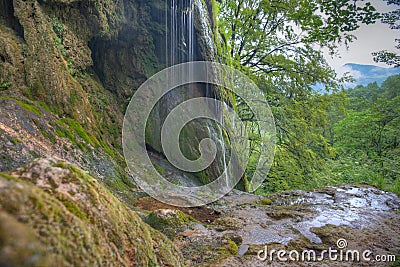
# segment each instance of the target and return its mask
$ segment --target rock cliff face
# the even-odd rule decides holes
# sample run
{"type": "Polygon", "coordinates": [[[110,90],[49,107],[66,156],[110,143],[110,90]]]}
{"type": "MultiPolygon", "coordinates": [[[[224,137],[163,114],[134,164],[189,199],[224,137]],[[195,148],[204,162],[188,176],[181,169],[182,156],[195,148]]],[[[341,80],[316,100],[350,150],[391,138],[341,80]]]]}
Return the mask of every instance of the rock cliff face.
{"type": "MultiPolygon", "coordinates": [[[[99,141],[97,147],[114,160],[121,152],[121,128],[124,112],[130,98],[138,87],[153,74],[167,66],[193,60],[214,60],[216,56],[213,44],[212,13],[211,2],[160,0],[146,1],[142,0],[132,1],[123,0],[115,1],[104,0],[94,1],[5,1],[0,2],[1,33],[0,42],[0,80],[2,100],[8,102],[13,99],[22,100],[29,104],[62,118],[72,120],[99,141]],[[183,33],[178,33],[178,29],[183,29],[183,33]],[[116,152],[110,155],[110,150],[116,152]]],[[[218,92],[197,84],[193,90],[175,90],[157,105],[149,122],[147,141],[149,146],[161,154],[160,129],[167,113],[179,103],[195,96],[207,96],[217,97],[218,92]]],[[[194,123],[185,129],[182,140],[187,156],[193,158],[198,157],[198,144],[192,140],[200,140],[206,137],[217,138],[217,126],[213,123],[194,123]]],[[[206,177],[217,177],[222,169],[221,150],[219,156],[211,168],[201,175],[191,178],[206,182],[206,177]]],[[[35,150],[35,154],[43,155],[43,151],[35,150]]],[[[9,154],[4,156],[14,161],[9,154]]],[[[10,170],[3,166],[3,170],[10,170]]]]}
{"type": "MultiPolygon", "coordinates": [[[[1,214],[3,227],[14,224],[27,233],[25,241],[22,234],[20,242],[14,243],[2,227],[5,249],[1,256],[2,262],[29,265],[33,261],[38,265],[60,263],[68,265],[101,265],[110,256],[110,265],[165,265],[173,266],[181,264],[179,253],[160,233],[147,226],[137,216],[121,206],[102,186],[86,189],[100,192],[113,206],[104,207],[104,212],[109,213],[110,225],[96,224],[106,214],[95,214],[79,204],[83,200],[73,197],[92,193],[75,192],[75,186],[85,182],[82,177],[75,177],[69,166],[65,172],[54,167],[61,161],[66,161],[94,177],[127,205],[133,207],[138,195],[142,194],[129,179],[121,153],[121,128],[125,109],[133,92],[149,77],[172,63],[172,59],[167,57],[167,50],[173,49],[183,55],[190,49],[182,47],[191,35],[191,57],[175,58],[174,64],[191,60],[212,60],[215,56],[212,43],[211,1],[195,1],[195,6],[178,1],[146,0],[97,0],[93,1],[73,0],[0,0],[0,151],[0,172],[8,172],[24,165],[29,177],[20,174],[21,169],[11,175],[2,173],[2,193],[1,214]],[[185,40],[178,36],[168,46],[164,46],[172,29],[165,21],[173,6],[177,7],[175,28],[181,27],[179,18],[189,13],[194,20],[185,40]],[[83,235],[61,231],[63,223],[73,230],[76,224],[83,235]],[[86,244],[87,251],[74,252],[73,244],[86,244]],[[117,236],[126,234],[133,231],[132,240],[117,240],[117,236]],[[76,178],[68,185],[61,180],[72,175],[76,178]],[[41,184],[43,175],[51,180],[49,185],[41,184]],[[55,258],[45,256],[58,254],[63,249],[67,253],[55,258]],[[61,186],[70,188],[73,192],[59,192],[61,186]],[[72,253],[78,253],[81,258],[73,260],[72,253]],[[120,223],[130,225],[117,231],[120,223]],[[101,247],[104,243],[108,252],[104,254],[101,247]],[[74,198],[65,201],[64,193],[74,198]],[[75,214],[66,213],[69,208],[74,209],[75,214]],[[119,219],[113,216],[114,212],[121,213],[119,219]],[[44,207],[42,202],[56,202],[44,207]],[[35,166],[46,165],[38,171],[35,166]],[[42,229],[35,228],[36,224],[43,225],[42,229]],[[49,253],[47,243],[53,244],[49,253]],[[36,247],[33,251],[28,248],[32,244],[36,247]],[[19,252],[27,256],[19,259],[19,252]],[[83,260],[85,255],[89,258],[88,263],[83,260]],[[38,160],[50,156],[51,160],[38,160]],[[134,227],[144,227],[142,232],[134,227]],[[156,250],[163,254],[156,256],[156,250]]],[[[197,85],[191,93],[177,91],[159,105],[154,115],[158,120],[153,120],[154,132],[149,134],[148,145],[161,154],[157,133],[163,117],[173,105],[193,96],[208,95],[216,96],[217,92],[197,85]]],[[[200,123],[188,129],[184,138],[189,156],[196,156],[196,144],[187,140],[200,139],[211,136],[209,129],[200,123]]],[[[221,163],[217,161],[214,168],[200,178],[218,175],[221,163]]],[[[197,184],[202,182],[199,177],[193,176],[187,178],[197,184]]],[[[99,198],[85,204],[97,206],[99,198]]]]}

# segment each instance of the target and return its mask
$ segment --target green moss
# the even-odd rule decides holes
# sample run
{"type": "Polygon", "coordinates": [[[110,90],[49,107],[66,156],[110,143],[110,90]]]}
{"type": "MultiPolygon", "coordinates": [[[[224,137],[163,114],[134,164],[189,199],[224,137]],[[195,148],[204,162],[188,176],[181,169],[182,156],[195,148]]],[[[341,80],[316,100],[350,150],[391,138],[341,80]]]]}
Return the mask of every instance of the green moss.
{"type": "Polygon", "coordinates": [[[89,220],[87,216],[80,208],[70,201],[68,200],[62,200],[63,205],[73,214],[79,218],[83,220],[87,221],[89,220]]]}
{"type": "MultiPolygon", "coordinates": [[[[0,194],[0,205],[6,208],[2,211],[8,213],[13,218],[23,218],[25,226],[34,233],[37,241],[47,249],[45,255],[50,258],[60,257],[61,261],[53,264],[39,266],[93,266],[102,265],[105,261],[114,266],[126,266],[130,265],[149,266],[165,265],[172,266],[183,266],[181,256],[170,241],[163,235],[144,224],[135,213],[128,209],[90,176],[83,171],[73,166],[67,166],[64,162],[54,163],[50,162],[51,166],[42,165],[47,168],[58,167],[72,170],[67,176],[59,177],[63,182],[77,185],[77,193],[87,196],[83,199],[72,200],[67,192],[57,191],[56,184],[45,190],[37,187],[29,178],[29,182],[23,182],[21,178],[9,177],[5,174],[0,174],[1,177],[7,177],[8,182],[7,186],[2,188],[4,194],[0,194]],[[124,257],[128,253],[131,257],[124,257]],[[153,249],[157,246],[157,251],[153,249]]],[[[20,235],[13,233],[16,244],[21,244],[22,238],[26,236],[26,230],[20,235]]],[[[26,266],[17,260],[13,266],[26,266]]],[[[0,230],[0,244],[4,240],[0,230]]],[[[16,252],[20,257],[22,249],[18,249],[16,252]]],[[[27,166],[23,173],[31,171],[27,166]]],[[[17,231],[13,226],[8,231],[17,231]]],[[[4,258],[4,253],[0,257],[0,263],[4,258]]],[[[26,245],[32,246],[32,242],[26,245]]]]}
{"type": "Polygon", "coordinates": [[[145,222],[152,226],[154,228],[162,232],[171,239],[173,239],[179,231],[183,230],[188,223],[193,222],[198,222],[194,218],[178,210],[161,210],[150,213],[145,219],[145,222]]]}
{"type": "Polygon", "coordinates": [[[0,263],[5,266],[19,266],[23,267],[34,266],[60,266],[64,265],[56,255],[51,257],[47,256],[47,251],[46,246],[38,241],[34,231],[30,227],[3,211],[0,211],[0,243],[2,248],[2,252],[0,255],[0,263]]]}
{"type": "Polygon", "coordinates": [[[210,226],[212,228],[213,228],[218,231],[223,232],[221,231],[234,230],[239,230],[242,226],[242,224],[237,219],[229,217],[223,217],[215,220],[210,226]]]}
{"type": "Polygon", "coordinates": [[[98,146],[100,145],[98,140],[91,134],[86,131],[82,126],[82,125],[73,119],[69,118],[64,118],[60,120],[67,125],[80,137],[86,142],[94,146],[98,146]]]}
{"type": "Polygon", "coordinates": [[[32,104],[27,101],[23,100],[13,100],[23,108],[28,111],[37,115],[40,116],[42,115],[42,111],[38,108],[32,104]]]}
{"type": "Polygon", "coordinates": [[[19,145],[18,144],[22,143],[22,141],[16,137],[13,137],[13,139],[12,137],[10,141],[15,145],[19,145]]]}
{"type": "Polygon", "coordinates": [[[165,174],[165,170],[164,167],[154,162],[153,161],[153,165],[155,169],[156,169],[159,174],[163,175],[165,174]]]}
{"type": "Polygon", "coordinates": [[[227,244],[219,249],[221,251],[223,251],[231,255],[237,255],[238,253],[238,247],[236,243],[230,239],[227,239],[227,244]]]}
{"type": "Polygon", "coordinates": [[[37,103],[37,105],[47,112],[50,113],[52,112],[48,105],[44,102],[40,101],[35,102],[37,103]]]}
{"type": "Polygon", "coordinates": [[[59,161],[61,162],[57,162],[59,163],[53,165],[53,167],[59,167],[57,168],[67,169],[68,167],[65,162],[59,161]]]}
{"type": "Polygon", "coordinates": [[[58,129],[54,131],[56,135],[61,138],[67,138],[75,145],[83,151],[86,152],[88,151],[88,148],[86,144],[82,142],[79,142],[76,137],[75,134],[83,139],[86,143],[90,144],[95,147],[97,146],[98,142],[96,138],[86,132],[81,125],[73,120],[68,118],[63,118],[65,119],[59,120],[57,121],[58,127],[57,125],[58,129]]]}
{"type": "Polygon", "coordinates": [[[39,121],[35,119],[32,118],[31,120],[33,121],[38,128],[41,133],[43,136],[44,137],[48,139],[54,144],[56,140],[55,137],[52,132],[49,131],[48,127],[44,125],[39,121]]]}
{"type": "Polygon", "coordinates": [[[15,181],[18,179],[13,176],[9,174],[0,172],[0,177],[4,178],[11,181],[15,181]]]}
{"type": "Polygon", "coordinates": [[[237,246],[240,246],[243,242],[243,238],[237,233],[233,232],[229,232],[223,235],[223,239],[229,239],[233,241],[237,246]]]}
{"type": "Polygon", "coordinates": [[[259,202],[261,205],[271,205],[272,204],[272,200],[268,198],[265,198],[263,199],[259,202]]]}
{"type": "Polygon", "coordinates": [[[64,128],[63,128],[56,130],[55,133],[58,137],[63,138],[68,138],[72,143],[77,144],[77,142],[74,134],[70,132],[64,128]]]}
{"type": "Polygon", "coordinates": [[[112,157],[113,159],[117,159],[118,157],[115,151],[107,144],[102,140],[100,138],[99,142],[100,146],[104,149],[106,153],[112,157]]]}
{"type": "Polygon", "coordinates": [[[37,78],[33,83],[32,85],[23,89],[23,94],[28,98],[33,101],[37,100],[38,101],[45,101],[46,97],[46,90],[44,86],[40,80],[40,78],[37,78]]]}
{"type": "Polygon", "coordinates": [[[114,159],[118,160],[121,156],[118,156],[117,152],[101,139],[99,139],[91,133],[85,130],[81,124],[75,120],[70,118],[64,118],[57,121],[58,127],[59,129],[55,131],[57,136],[67,138],[74,144],[84,151],[87,151],[88,149],[85,143],[90,144],[91,146],[95,147],[99,147],[103,148],[106,153],[114,159]],[[75,135],[75,134],[81,138],[86,142],[84,143],[80,142],[79,143],[75,135]]]}

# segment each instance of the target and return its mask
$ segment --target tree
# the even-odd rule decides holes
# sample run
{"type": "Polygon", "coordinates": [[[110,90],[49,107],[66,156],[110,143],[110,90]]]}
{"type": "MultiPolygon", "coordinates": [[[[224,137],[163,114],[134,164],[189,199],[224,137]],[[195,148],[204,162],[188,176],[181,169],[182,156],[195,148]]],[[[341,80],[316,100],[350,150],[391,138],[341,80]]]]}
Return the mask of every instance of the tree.
{"type": "Polygon", "coordinates": [[[349,0],[330,1],[314,0],[223,0],[221,6],[221,12],[220,16],[221,26],[230,47],[230,53],[238,67],[250,68],[252,72],[256,71],[258,76],[265,76],[265,79],[284,88],[289,96],[293,96],[299,90],[310,89],[313,84],[322,83],[332,87],[337,87],[335,72],[329,68],[325,61],[321,52],[317,47],[328,47],[333,54],[339,43],[349,43],[353,38],[351,32],[357,29],[360,23],[372,24],[379,17],[375,9],[369,2],[349,0]]]}
{"type": "MultiPolygon", "coordinates": [[[[399,67],[400,65],[400,56],[398,53],[392,52],[385,50],[384,50],[377,52],[373,53],[374,58],[375,62],[382,62],[395,67],[399,67]]],[[[400,30],[400,8],[398,8],[396,10],[388,12],[383,14],[383,18],[380,20],[384,23],[389,25],[390,29],[396,30],[400,30]]],[[[400,0],[386,0],[387,4],[390,5],[395,5],[398,7],[400,7],[400,0]]],[[[400,50],[400,39],[394,39],[397,44],[395,47],[398,50],[400,50]]]]}
{"type": "Polygon", "coordinates": [[[400,182],[399,159],[399,155],[400,141],[398,137],[400,133],[400,98],[398,90],[400,83],[400,75],[396,75],[388,78],[380,87],[375,83],[365,86],[360,86],[348,91],[349,101],[347,115],[341,120],[335,124],[335,148],[340,152],[341,158],[352,158],[354,162],[368,165],[370,170],[376,173],[381,177],[383,182],[392,183],[396,181],[400,182]]]}
{"type": "MultiPolygon", "coordinates": [[[[338,107],[337,103],[330,98],[313,92],[313,86],[318,83],[324,84],[326,89],[335,90],[340,89],[340,81],[326,62],[320,48],[327,47],[333,54],[339,43],[349,43],[353,38],[351,32],[358,28],[360,23],[372,23],[379,17],[374,8],[369,2],[341,0],[337,1],[305,0],[221,0],[220,28],[226,42],[235,66],[248,74],[264,93],[273,111],[277,128],[278,142],[276,152],[276,159],[264,185],[266,191],[278,191],[283,189],[312,187],[318,185],[317,176],[325,159],[335,155],[324,133],[328,122],[326,109],[338,107]]],[[[247,171],[250,177],[257,158],[257,146],[261,137],[256,124],[241,99],[237,99],[237,108],[245,119],[248,126],[252,153],[247,171]]]]}

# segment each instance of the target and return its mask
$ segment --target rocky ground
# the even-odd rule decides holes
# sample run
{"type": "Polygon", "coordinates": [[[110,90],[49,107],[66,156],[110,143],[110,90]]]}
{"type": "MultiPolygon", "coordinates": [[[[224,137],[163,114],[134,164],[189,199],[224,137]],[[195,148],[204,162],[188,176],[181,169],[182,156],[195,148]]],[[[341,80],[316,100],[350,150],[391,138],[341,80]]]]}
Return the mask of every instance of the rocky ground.
{"type": "Polygon", "coordinates": [[[194,208],[177,208],[157,201],[136,189],[131,189],[131,194],[137,198],[133,211],[117,199],[97,180],[74,165],[52,158],[41,158],[8,173],[0,173],[0,263],[9,266],[130,266],[292,266],[398,266],[399,262],[384,263],[360,261],[329,261],[327,254],[321,256],[322,250],[338,249],[337,240],[345,238],[347,245],[343,250],[371,251],[371,260],[377,255],[400,255],[400,200],[397,196],[366,185],[350,185],[322,188],[310,192],[300,191],[291,191],[273,195],[267,198],[235,191],[209,206],[194,208]],[[299,261],[279,262],[276,255],[273,261],[262,261],[257,258],[258,252],[266,247],[270,250],[302,251],[313,250],[321,261],[299,261]]]}
{"type": "Polygon", "coordinates": [[[257,253],[263,248],[292,251],[315,250],[317,257],[321,257],[321,252],[330,248],[337,249],[337,240],[346,239],[348,246],[342,251],[357,250],[361,253],[366,250],[372,250],[372,258],[376,255],[400,255],[400,212],[400,202],[397,196],[366,185],[347,185],[339,187],[327,187],[310,192],[300,191],[292,191],[274,195],[269,198],[264,198],[235,191],[230,194],[208,208],[181,209],[191,215],[196,221],[188,220],[179,224],[163,224],[163,218],[173,217],[173,208],[148,198],[142,198],[138,203],[138,208],[143,209],[156,210],[149,214],[141,214],[145,221],[152,216],[150,224],[167,234],[181,250],[189,266],[266,266],[270,264],[274,266],[396,266],[400,262],[392,263],[365,262],[361,258],[361,262],[330,261],[326,255],[323,261],[315,262],[279,262],[276,257],[274,261],[262,261],[257,258],[257,253]]]}

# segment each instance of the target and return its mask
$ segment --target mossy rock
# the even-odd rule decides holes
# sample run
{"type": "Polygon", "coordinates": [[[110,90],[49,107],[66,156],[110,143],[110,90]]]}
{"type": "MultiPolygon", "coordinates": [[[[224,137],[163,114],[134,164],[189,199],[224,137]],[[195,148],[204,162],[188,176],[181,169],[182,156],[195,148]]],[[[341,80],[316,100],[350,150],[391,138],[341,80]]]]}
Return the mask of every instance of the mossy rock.
{"type": "Polygon", "coordinates": [[[51,256],[48,256],[46,246],[38,241],[33,230],[26,225],[20,222],[14,217],[4,211],[0,211],[0,266],[60,266],[62,263],[61,257],[55,255],[51,256]]]}
{"type": "Polygon", "coordinates": [[[311,243],[309,239],[300,234],[301,235],[289,241],[289,243],[287,245],[287,250],[291,251],[294,250],[301,252],[303,251],[313,249],[311,250],[317,251],[328,250],[329,248],[329,246],[325,244],[317,244],[311,243]]]}
{"type": "Polygon", "coordinates": [[[223,217],[215,220],[210,226],[210,227],[215,229],[216,230],[221,232],[229,230],[238,230],[242,228],[243,227],[243,223],[240,221],[234,218],[230,217],[223,217]]]}
{"type": "Polygon", "coordinates": [[[234,255],[234,256],[238,254],[238,245],[232,240],[228,238],[228,239],[221,241],[226,244],[222,247],[219,248],[219,250],[225,254],[230,255],[234,255]]]}
{"type": "Polygon", "coordinates": [[[311,227],[310,231],[315,234],[321,239],[324,244],[336,245],[337,240],[343,238],[347,240],[351,240],[353,236],[352,232],[350,228],[346,226],[339,226],[328,224],[327,225],[320,227],[311,227]]]}
{"type": "MultiPolygon", "coordinates": [[[[5,238],[7,242],[0,242],[0,262],[14,262],[13,266],[24,266],[26,260],[32,253],[40,259],[38,266],[102,266],[106,261],[109,266],[184,266],[183,259],[179,250],[175,248],[171,241],[160,232],[150,227],[140,219],[138,215],[118,200],[94,178],[78,168],[64,162],[60,162],[53,159],[38,159],[25,166],[10,173],[0,175],[0,229],[2,225],[2,212],[9,221],[18,220],[23,226],[9,227],[8,232],[15,240],[15,253],[10,256],[1,252],[5,249],[5,244],[11,243],[10,238],[5,238]],[[41,247],[46,248],[44,259],[40,258],[41,247]],[[31,244],[38,243],[37,249],[31,252],[31,244]],[[30,242],[28,236],[32,236],[34,243],[30,242]],[[26,237],[21,231],[27,233],[26,237]],[[9,261],[10,257],[15,261],[9,261]],[[50,263],[46,264],[47,259],[50,263]]],[[[4,235],[0,232],[0,241],[4,235]]]]}
{"type": "Polygon", "coordinates": [[[242,244],[243,240],[243,238],[239,235],[235,233],[228,233],[224,235],[223,238],[226,239],[232,240],[237,246],[240,246],[242,244]]]}
{"type": "Polygon", "coordinates": [[[261,205],[272,205],[272,200],[268,198],[265,198],[259,201],[260,206],[261,205]]]}
{"type": "Polygon", "coordinates": [[[172,239],[180,232],[188,228],[188,225],[192,222],[198,222],[194,218],[178,210],[162,209],[151,212],[144,221],[154,228],[161,231],[168,237],[172,239]]]}

